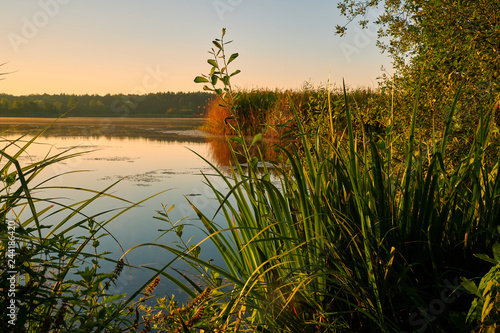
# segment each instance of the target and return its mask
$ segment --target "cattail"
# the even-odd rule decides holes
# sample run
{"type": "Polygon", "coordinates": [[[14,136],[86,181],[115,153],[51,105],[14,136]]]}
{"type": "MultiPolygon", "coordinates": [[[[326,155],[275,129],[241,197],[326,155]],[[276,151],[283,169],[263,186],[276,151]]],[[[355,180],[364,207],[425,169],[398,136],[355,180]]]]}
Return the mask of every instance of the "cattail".
{"type": "Polygon", "coordinates": [[[201,320],[204,314],[205,309],[202,305],[198,310],[193,317],[190,318],[186,325],[187,327],[191,327],[197,323],[201,320]]]}
{"type": "Polygon", "coordinates": [[[199,295],[191,301],[189,307],[192,308],[199,304],[208,298],[211,292],[211,288],[210,287],[206,287],[204,291],[199,295]]]}
{"type": "Polygon", "coordinates": [[[116,280],[120,275],[123,269],[124,265],[123,259],[119,259],[116,266],[111,279],[116,280]]]}
{"type": "Polygon", "coordinates": [[[65,313],[66,313],[68,306],[68,299],[64,298],[62,304],[57,313],[55,319],[54,324],[54,328],[57,329],[60,327],[63,322],[65,313]]]}
{"type": "Polygon", "coordinates": [[[185,308],[180,311],[182,315],[189,311],[208,298],[211,292],[211,288],[210,287],[206,287],[205,290],[190,302],[188,304],[185,308]]]}
{"type": "Polygon", "coordinates": [[[149,296],[154,290],[158,285],[160,281],[160,277],[158,275],[148,286],[145,290],[145,292],[143,293],[145,296],[149,296]]]}
{"type": "MultiPolygon", "coordinates": [[[[208,298],[211,292],[211,288],[206,286],[205,290],[190,302],[189,302],[187,306],[181,309],[179,307],[176,312],[171,312],[167,315],[164,317],[167,319],[173,319],[176,314],[180,316],[184,315],[196,306],[208,298]]],[[[201,316],[203,315],[202,313],[201,316]]]]}
{"type": "Polygon", "coordinates": [[[111,283],[115,283],[116,280],[120,275],[122,271],[124,266],[123,259],[120,259],[117,263],[117,264],[113,273],[109,280],[105,284],[104,290],[108,290],[111,284],[111,283]]]}

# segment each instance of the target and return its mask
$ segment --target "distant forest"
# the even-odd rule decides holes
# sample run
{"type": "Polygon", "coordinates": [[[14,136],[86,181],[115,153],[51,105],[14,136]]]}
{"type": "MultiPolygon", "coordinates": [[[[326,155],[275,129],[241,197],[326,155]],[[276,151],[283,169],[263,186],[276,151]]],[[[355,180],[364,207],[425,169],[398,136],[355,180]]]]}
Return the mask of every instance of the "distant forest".
{"type": "Polygon", "coordinates": [[[136,117],[205,117],[205,106],[214,95],[203,92],[182,93],[166,92],[143,95],[112,95],[108,94],[104,96],[96,95],[69,95],[65,94],[55,95],[44,94],[40,95],[14,96],[0,93],[0,117],[57,117],[71,110],[66,116],[73,117],[119,117],[123,116],[136,117]]]}

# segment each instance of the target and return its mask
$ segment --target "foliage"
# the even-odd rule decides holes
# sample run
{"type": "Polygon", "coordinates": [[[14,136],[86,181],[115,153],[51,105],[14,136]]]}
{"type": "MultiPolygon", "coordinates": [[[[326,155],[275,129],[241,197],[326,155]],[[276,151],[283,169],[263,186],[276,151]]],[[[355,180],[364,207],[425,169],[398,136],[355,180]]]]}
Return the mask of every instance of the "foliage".
{"type": "MultiPolygon", "coordinates": [[[[294,117],[290,107],[290,99],[299,101],[305,97],[299,92],[287,91],[255,89],[249,91],[243,90],[239,90],[234,99],[232,108],[237,115],[237,121],[240,125],[241,129],[245,135],[250,135],[264,131],[265,137],[277,139],[279,136],[276,131],[276,126],[272,128],[273,125],[282,124],[294,117]]],[[[209,103],[207,107],[207,117],[206,122],[202,129],[213,134],[220,135],[235,134],[230,125],[232,115],[231,111],[217,95],[209,103]]]]}
{"type": "MultiPolygon", "coordinates": [[[[330,124],[329,131],[306,132],[297,111],[294,124],[283,124],[292,128],[294,135],[284,137],[279,148],[285,157],[271,161],[250,150],[263,136],[257,134],[250,144],[235,125],[236,136],[227,140],[237,142],[244,148],[233,151],[233,166],[230,176],[213,167],[230,192],[223,191],[207,175],[205,179],[219,202],[219,210],[225,218],[228,227],[217,225],[213,217],[208,216],[193,205],[211,240],[217,247],[225,265],[213,265],[186,254],[185,259],[225,278],[231,287],[230,314],[235,316],[244,309],[247,316],[240,324],[250,330],[278,332],[364,331],[398,331],[402,330],[469,331],[474,327],[464,321],[470,300],[447,282],[462,276],[467,279],[486,272],[485,266],[472,255],[484,252],[499,240],[500,203],[499,160],[488,153],[496,134],[493,124],[494,108],[482,116],[468,151],[462,154],[458,162],[447,157],[453,127],[451,121],[424,146],[417,141],[416,125],[421,109],[418,88],[404,136],[398,136],[390,124],[382,135],[377,136],[369,131],[362,135],[356,135],[348,96],[344,88],[344,119],[336,118],[330,103],[323,122],[330,124]],[[401,146],[404,154],[393,155],[395,146],[401,146]],[[338,135],[335,129],[343,126],[345,135],[338,135]]],[[[458,109],[459,91],[450,105],[448,116],[451,120],[458,109]]]]}
{"type": "Polygon", "coordinates": [[[183,237],[185,227],[193,226],[182,219],[174,223],[168,215],[176,206],[167,207],[163,205],[163,210],[156,212],[159,214],[155,218],[166,223],[167,227],[154,243],[141,245],[156,246],[160,249],[166,250],[176,255],[176,259],[183,260],[190,264],[191,268],[187,273],[174,270],[183,279],[179,279],[163,271],[157,273],[173,282],[192,298],[183,306],[175,299],[175,295],[156,298],[156,302],[153,306],[141,304],[138,308],[144,323],[143,333],[153,330],[159,332],[201,332],[205,331],[212,332],[224,332],[238,329],[242,314],[235,316],[229,312],[232,294],[227,289],[227,285],[215,270],[211,270],[207,268],[213,266],[210,261],[205,261],[200,258],[201,250],[200,244],[190,244],[191,238],[186,242],[183,237]],[[158,244],[158,241],[165,235],[174,232],[178,240],[169,245],[158,244]]]}
{"type": "MultiPolygon", "coordinates": [[[[306,139],[302,142],[305,158],[296,150],[286,154],[289,164],[273,164],[279,171],[279,185],[271,181],[270,171],[265,167],[268,162],[246,152],[248,170],[236,165],[231,178],[219,174],[230,189],[230,195],[235,198],[236,204],[213,186],[229,227],[227,232],[213,223],[211,218],[196,210],[224,258],[228,269],[222,274],[234,284],[237,296],[232,313],[236,313],[240,304],[256,312],[255,325],[262,325],[272,331],[316,331],[322,329],[378,330],[415,329],[411,324],[428,325],[420,320],[409,321],[424,316],[417,308],[431,302],[442,291],[442,279],[463,274],[474,276],[481,267],[470,255],[498,238],[493,231],[499,219],[497,165],[492,170],[482,165],[479,151],[473,151],[456,172],[449,172],[442,164],[441,146],[437,145],[431,158],[424,155],[413,156],[413,141],[409,142],[406,168],[400,173],[395,173],[387,159],[391,151],[388,145],[380,151],[374,142],[368,142],[359,152],[351,134],[350,145],[325,137],[314,137],[311,146],[306,139]],[[481,194],[479,183],[489,190],[481,194]],[[489,230],[488,235],[480,230],[489,230]]],[[[462,325],[445,319],[459,316],[456,311],[466,300],[461,298],[446,309],[447,313],[429,325],[445,330],[457,329],[462,325]]],[[[307,133],[299,132],[298,136],[306,137],[307,133]]]]}
{"type": "MultiPolygon", "coordinates": [[[[211,91],[216,93],[221,98],[222,102],[229,106],[229,110],[233,107],[234,103],[230,78],[240,73],[241,71],[237,70],[230,74],[227,66],[238,57],[239,53],[233,53],[227,59],[225,52],[225,46],[233,41],[224,41],[225,31],[227,30],[223,29],[221,38],[215,39],[212,43],[215,47],[210,50],[209,53],[212,57],[206,61],[211,67],[209,74],[204,74],[201,76],[197,76],[194,80],[195,83],[204,83],[203,89],[206,91],[211,91]],[[220,84],[222,84],[222,88],[219,88],[220,84]]],[[[233,111],[232,116],[237,116],[233,111]]]]}
{"type": "Polygon", "coordinates": [[[206,107],[206,119],[201,129],[202,130],[208,133],[216,135],[225,135],[230,128],[226,125],[227,119],[231,117],[231,114],[229,109],[223,105],[223,102],[217,97],[213,97],[208,103],[206,107]]]}
{"type": "MultiPolygon", "coordinates": [[[[470,133],[474,132],[474,126],[469,125],[479,122],[481,112],[486,113],[498,101],[500,89],[500,58],[498,46],[500,42],[500,23],[497,13],[500,9],[500,4],[496,1],[481,0],[477,1],[446,0],[418,1],[395,0],[383,1],[376,0],[359,1],[343,0],[337,5],[341,12],[351,21],[358,17],[362,18],[359,22],[364,29],[368,27],[368,17],[375,16],[373,23],[379,27],[377,43],[383,51],[387,51],[393,59],[396,72],[394,77],[386,77],[388,87],[393,86],[405,96],[403,100],[410,104],[414,99],[417,84],[422,86],[421,102],[426,111],[419,116],[419,122],[425,125],[427,135],[434,124],[436,129],[444,128],[446,117],[445,107],[450,105],[457,90],[460,85],[463,91],[456,114],[457,120],[466,132],[470,133]],[[381,15],[375,14],[377,6],[381,7],[381,15]]],[[[344,36],[347,26],[337,26],[337,33],[344,36]]]]}
{"type": "Polygon", "coordinates": [[[496,243],[493,247],[493,251],[494,259],[486,255],[479,255],[477,256],[495,265],[482,277],[478,286],[472,281],[468,279],[464,279],[463,285],[466,289],[468,291],[475,296],[468,314],[467,319],[470,322],[475,322],[479,324],[481,332],[494,332],[498,330],[498,324],[500,321],[500,243],[496,243]]]}
{"type": "MultiPolygon", "coordinates": [[[[156,218],[166,223],[165,233],[174,232],[180,239],[169,246],[156,242],[138,245],[124,253],[145,246],[154,246],[174,254],[175,258],[161,269],[149,268],[153,274],[147,283],[131,295],[112,295],[109,290],[126,264],[98,251],[99,242],[106,234],[106,224],[139,203],[126,202],[129,206],[103,222],[100,214],[86,216],[83,209],[103,195],[124,201],[108,193],[111,186],[101,191],[86,190],[92,197],[70,206],[61,205],[54,199],[39,199],[36,192],[50,187],[45,182],[31,186],[44,168],[73,156],[66,152],[23,167],[18,158],[37,137],[24,144],[19,141],[6,143],[10,148],[19,145],[19,151],[12,156],[2,149],[0,220],[13,216],[16,233],[16,296],[20,301],[17,315],[18,331],[115,331],[132,330],[174,332],[228,331],[295,332],[434,330],[444,332],[494,329],[498,318],[498,253],[500,210],[500,163],[495,144],[498,139],[493,103],[481,105],[476,129],[472,133],[465,151],[449,150],[454,141],[455,118],[470,107],[460,96],[460,89],[440,101],[446,109],[442,127],[426,127],[431,139],[421,140],[417,130],[418,121],[431,102],[426,94],[430,78],[424,69],[417,89],[409,77],[405,91],[399,91],[394,102],[386,91],[355,91],[348,95],[345,87],[332,96],[329,88],[313,91],[305,89],[301,94],[233,93],[230,80],[240,71],[229,72],[228,66],[237,56],[236,52],[226,59],[223,29],[222,38],[214,40],[209,74],[194,78],[219,97],[217,103],[226,107],[230,114],[222,120],[230,129],[226,144],[237,143],[237,148],[231,149],[232,167],[228,175],[212,164],[218,183],[212,175],[203,175],[219,205],[215,214],[209,215],[188,200],[199,219],[206,237],[196,245],[182,239],[184,228],[192,225],[182,220],[173,223],[168,216],[173,207],[159,211],[156,218]],[[270,120],[262,115],[261,107],[289,113],[272,127],[278,135],[275,158],[265,158],[257,144],[263,139],[263,131],[248,140],[244,118],[252,118],[257,129],[270,120]],[[154,307],[148,303],[160,278],[170,279],[192,298],[182,308],[174,297],[157,298],[154,307]],[[201,245],[209,240],[216,246],[223,263],[214,263],[201,257],[201,245]],[[190,264],[189,272],[175,271],[181,278],[165,271],[173,261],[181,259],[190,264]],[[448,282],[462,276],[464,287],[475,295],[473,299],[448,282]],[[98,268],[103,260],[117,263],[114,273],[101,273],[98,268]],[[54,225],[44,224],[57,213],[68,214],[54,225]],[[74,237],[71,233],[79,227],[86,232],[84,237],[74,237]],[[40,202],[55,205],[57,211],[50,214],[52,207],[40,208],[40,202]],[[495,259],[474,253],[485,253],[492,247],[495,259]],[[224,217],[226,225],[215,223],[219,213],[224,217]],[[496,265],[490,269],[479,258],[486,259],[496,265]],[[473,281],[478,275],[483,276],[478,287],[473,281]],[[409,96],[413,97],[413,106],[407,109],[409,96]],[[394,115],[409,114],[394,121],[394,115]]],[[[2,222],[0,255],[8,259],[12,253],[12,222],[2,222]]],[[[2,315],[6,318],[10,284],[8,271],[2,271],[2,315]]],[[[418,9],[419,2],[412,2],[404,11],[418,9]]],[[[385,6],[399,6],[399,1],[387,1],[385,6]]],[[[80,105],[75,97],[69,104],[80,105]]],[[[452,78],[442,84],[455,84],[452,78]]]]}
{"type": "Polygon", "coordinates": [[[117,95],[108,94],[104,96],[96,95],[49,95],[45,94],[41,95],[16,96],[0,94],[0,117],[59,117],[69,109],[73,109],[68,115],[74,116],[121,117],[125,116],[132,117],[202,117],[205,113],[204,106],[211,97],[209,93],[198,92],[184,93],[164,92],[141,95],[132,94],[128,95],[121,94],[117,95]]]}
{"type": "Polygon", "coordinates": [[[210,295],[211,290],[208,286],[204,291],[181,308],[177,306],[178,302],[173,298],[167,301],[167,297],[161,298],[156,298],[157,304],[154,311],[152,307],[142,306],[139,308],[146,313],[143,316],[145,323],[144,333],[153,329],[159,332],[190,332],[204,325],[203,319],[211,316],[206,316],[206,306],[202,304],[210,295]],[[161,312],[166,310],[166,313],[161,312]],[[160,309],[159,311],[155,309],[160,309]]]}

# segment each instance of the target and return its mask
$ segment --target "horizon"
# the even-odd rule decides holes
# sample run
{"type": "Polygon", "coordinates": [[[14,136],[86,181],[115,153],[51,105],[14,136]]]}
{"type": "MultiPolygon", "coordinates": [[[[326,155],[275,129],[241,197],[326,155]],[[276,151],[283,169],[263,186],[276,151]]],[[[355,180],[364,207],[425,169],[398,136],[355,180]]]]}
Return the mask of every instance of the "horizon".
{"type": "MultiPolygon", "coordinates": [[[[17,94],[5,93],[0,91],[0,96],[5,95],[15,97],[44,96],[42,95],[55,96],[93,96],[104,97],[108,95],[113,96],[123,95],[128,96],[146,96],[150,94],[191,94],[202,93],[212,95],[210,94],[217,95],[213,92],[200,90],[198,91],[163,91],[149,92],[144,94],[108,93],[101,94],[95,93],[35,93],[23,94],[21,95],[17,94]]],[[[261,88],[257,87],[252,90],[248,90],[244,89],[233,88],[236,92],[241,91],[245,92],[246,91],[286,91],[300,92],[303,88],[291,89],[276,89],[261,88]]],[[[364,86],[358,86],[354,87],[346,85],[346,89],[348,92],[352,90],[362,89],[373,89],[372,87],[364,86]]],[[[330,86],[332,93],[336,89],[341,89],[340,86],[330,86]]],[[[323,87],[322,85],[312,87],[313,90],[318,88],[323,87]]],[[[375,89],[379,89],[376,86],[375,89]]]]}
{"type": "MultiPolygon", "coordinates": [[[[194,83],[194,78],[209,71],[207,60],[213,39],[220,38],[223,27],[227,29],[225,39],[234,41],[227,46],[227,54],[239,53],[239,57],[231,64],[234,71],[239,68],[242,72],[231,80],[237,89],[300,90],[306,82],[315,87],[327,85],[330,70],[332,86],[341,85],[343,78],[347,87],[376,88],[382,72],[381,67],[390,68],[390,59],[377,48],[375,27],[362,30],[353,22],[346,37],[335,36],[335,24],[346,24],[346,19],[340,15],[335,2],[320,0],[306,3],[296,0],[286,2],[281,0],[270,3],[262,1],[224,0],[183,2],[152,0],[144,2],[110,0],[104,3],[94,0],[38,0],[22,1],[8,0],[3,2],[4,11],[10,15],[0,22],[0,28],[4,36],[0,43],[4,52],[0,59],[0,72],[9,72],[0,83],[0,93],[17,96],[38,95],[91,95],[144,94],[166,92],[202,92],[202,85],[194,83]]],[[[372,16],[378,15],[374,8],[372,16]]]]}

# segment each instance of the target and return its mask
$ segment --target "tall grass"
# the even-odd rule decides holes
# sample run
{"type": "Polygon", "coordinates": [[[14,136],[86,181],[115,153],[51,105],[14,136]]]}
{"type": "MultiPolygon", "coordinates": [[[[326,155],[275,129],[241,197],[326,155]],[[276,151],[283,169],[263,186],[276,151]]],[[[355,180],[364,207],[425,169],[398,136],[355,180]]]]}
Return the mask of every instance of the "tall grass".
{"type": "MultiPolygon", "coordinates": [[[[492,142],[494,108],[482,116],[472,144],[457,163],[446,155],[452,131],[450,120],[439,136],[435,135],[427,151],[416,141],[415,126],[420,110],[418,96],[415,101],[407,137],[394,135],[390,126],[377,140],[369,133],[354,132],[352,114],[347,95],[344,89],[346,136],[333,136],[307,132],[295,111],[294,138],[284,138],[285,146],[279,147],[286,158],[272,162],[251,151],[260,135],[249,145],[241,135],[231,140],[241,143],[248,168],[243,168],[237,156],[242,152],[233,150],[233,173],[228,177],[214,166],[214,170],[230,190],[222,193],[209,177],[205,178],[220,204],[219,210],[224,216],[229,228],[221,228],[214,219],[192,205],[224,260],[225,267],[208,264],[188,254],[185,259],[223,276],[232,288],[225,313],[226,327],[246,324],[246,329],[267,332],[392,331],[410,330],[467,331],[473,328],[465,320],[471,300],[458,285],[461,277],[472,278],[484,274],[488,269],[474,254],[488,253],[499,238],[500,202],[499,162],[487,153],[492,142]],[[394,160],[391,147],[397,144],[405,149],[404,161],[394,160]],[[274,178],[268,168],[270,164],[279,173],[274,178]]],[[[452,119],[458,98],[459,92],[447,116],[452,119]]]]}
{"type": "MultiPolygon", "coordinates": [[[[475,327],[465,320],[473,297],[464,294],[459,281],[462,276],[469,290],[474,289],[467,278],[484,275],[488,269],[474,254],[489,252],[499,238],[500,200],[498,154],[490,154],[499,138],[494,122],[495,107],[484,108],[470,148],[454,156],[448,156],[460,91],[450,106],[442,129],[430,131],[431,138],[422,140],[417,125],[421,111],[420,88],[414,90],[413,108],[395,109],[399,105],[408,105],[408,101],[398,104],[391,94],[385,113],[388,123],[367,131],[363,121],[353,117],[350,98],[343,87],[343,100],[330,98],[330,90],[309,100],[305,111],[318,116],[304,119],[320,119],[316,125],[306,127],[301,108],[293,110],[295,122],[291,127],[293,137],[283,137],[279,147],[285,157],[274,161],[265,160],[262,154],[251,152],[260,134],[248,145],[238,123],[234,127],[238,137],[230,138],[243,146],[243,150],[233,151],[233,174],[228,176],[213,168],[229,189],[229,193],[222,193],[209,177],[205,179],[219,202],[219,211],[224,215],[228,228],[218,227],[214,218],[193,207],[225,261],[225,266],[210,265],[188,255],[186,259],[224,276],[232,287],[224,314],[227,328],[232,324],[235,332],[242,324],[247,330],[263,332],[382,331],[469,331],[475,327]],[[394,117],[398,114],[411,114],[410,121],[396,131],[394,117]],[[271,177],[269,163],[278,171],[278,177],[271,177]],[[247,168],[240,166],[239,155],[245,156],[247,168]]],[[[232,93],[222,38],[213,42],[220,51],[213,50],[214,59],[208,61],[213,67],[209,74],[194,80],[213,84],[211,90],[225,98],[232,93]],[[219,80],[224,84],[224,88],[216,88],[219,80]],[[221,61],[226,66],[219,71],[221,61]]],[[[238,115],[233,103],[228,103],[232,116],[238,115]]]]}

